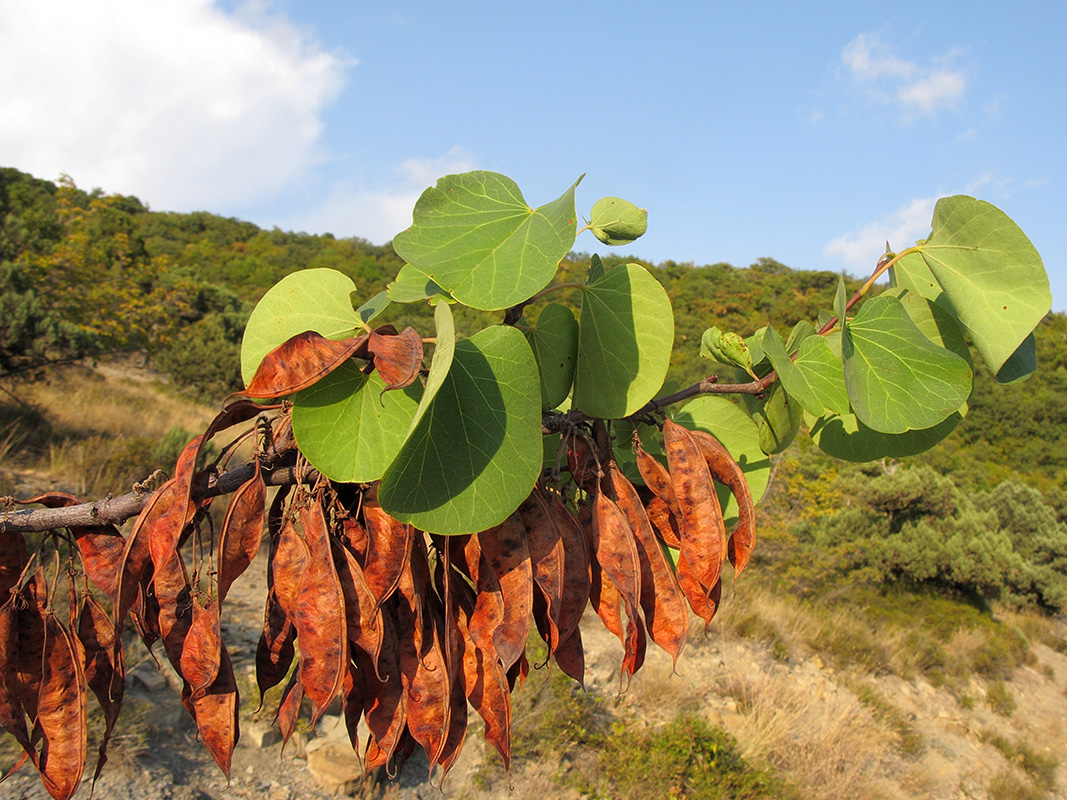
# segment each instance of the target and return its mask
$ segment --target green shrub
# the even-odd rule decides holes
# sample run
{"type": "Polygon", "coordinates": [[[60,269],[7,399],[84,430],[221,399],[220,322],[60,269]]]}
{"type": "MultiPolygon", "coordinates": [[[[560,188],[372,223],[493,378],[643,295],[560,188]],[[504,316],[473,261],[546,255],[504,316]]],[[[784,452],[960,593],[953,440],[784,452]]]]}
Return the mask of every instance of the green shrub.
{"type": "Polygon", "coordinates": [[[693,715],[680,715],[663,727],[649,731],[637,731],[633,725],[615,725],[608,735],[599,759],[599,778],[595,785],[585,789],[591,796],[605,800],[624,797],[633,800],[659,800],[663,798],[685,798],[689,800],[756,800],[762,798],[786,798],[795,796],[792,790],[769,770],[749,764],[741,755],[736,740],[722,729],[710,726],[705,720],[693,715]]]}

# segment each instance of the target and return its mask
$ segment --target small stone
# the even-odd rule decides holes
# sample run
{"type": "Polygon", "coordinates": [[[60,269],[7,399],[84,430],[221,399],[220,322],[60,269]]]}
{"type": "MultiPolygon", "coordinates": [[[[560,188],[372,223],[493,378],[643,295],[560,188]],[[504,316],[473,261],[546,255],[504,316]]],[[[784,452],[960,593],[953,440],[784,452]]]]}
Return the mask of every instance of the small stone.
{"type": "Polygon", "coordinates": [[[363,780],[363,768],[351,747],[338,744],[327,744],[308,752],[308,771],[323,790],[336,795],[348,795],[353,794],[363,780]]]}

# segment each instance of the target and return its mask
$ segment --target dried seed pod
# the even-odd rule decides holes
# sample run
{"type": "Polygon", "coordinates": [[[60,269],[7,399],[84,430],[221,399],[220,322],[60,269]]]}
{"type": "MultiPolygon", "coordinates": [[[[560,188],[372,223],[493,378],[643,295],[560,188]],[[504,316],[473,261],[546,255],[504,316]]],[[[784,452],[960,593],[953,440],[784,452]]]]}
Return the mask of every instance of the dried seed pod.
{"type": "Polygon", "coordinates": [[[300,506],[299,513],[309,557],[299,585],[293,617],[300,649],[301,675],[305,693],[312,703],[312,725],[340,692],[348,659],[345,604],[342,590],[331,556],[328,531],[321,504],[314,502],[307,506],[300,506]]]}
{"type": "Polygon", "coordinates": [[[740,574],[748,562],[755,542],[755,507],[749,486],[742,469],[729,452],[713,435],[697,429],[691,433],[700,448],[713,478],[728,487],[736,499],[738,506],[738,524],[729,538],[728,547],[728,555],[735,569],[735,574],[740,574]]]}
{"type": "Polygon", "coordinates": [[[236,394],[250,398],[268,399],[284,397],[312,385],[330,373],[365,345],[367,341],[367,334],[339,341],[327,339],[314,331],[307,331],[294,336],[271,351],[264,357],[247,388],[236,394]]]}
{"type": "Polygon", "coordinates": [[[553,492],[548,496],[548,511],[555,521],[563,546],[563,597],[557,622],[560,644],[572,635],[577,629],[589,599],[590,589],[590,558],[588,546],[580,523],[575,515],[563,502],[559,495],[553,492]]]}
{"type": "Polygon", "coordinates": [[[676,550],[680,549],[679,523],[677,517],[660,497],[655,496],[650,499],[645,507],[647,517],[661,540],[669,547],[676,550]]]}
{"type": "Polygon", "coordinates": [[[726,536],[722,512],[706,462],[692,435],[687,429],[668,419],[664,424],[663,430],[672,484],[679,507],[681,526],[680,547],[694,575],[701,585],[709,589],[718,582],[726,557],[726,536]]]}
{"type": "Polygon", "coordinates": [[[215,681],[220,667],[222,646],[218,602],[210,601],[205,607],[194,597],[192,607],[192,621],[183,641],[180,662],[180,673],[185,681],[189,684],[194,698],[202,694],[215,681]]]}
{"type": "Polygon", "coordinates": [[[636,430],[633,435],[633,448],[635,453],[637,467],[642,479],[649,490],[677,515],[677,503],[670,475],[667,469],[660,461],[645,450],[636,430]]]}
{"type": "Polygon", "coordinates": [[[527,545],[530,556],[533,578],[545,605],[546,640],[551,655],[559,641],[559,617],[562,612],[564,583],[564,555],[561,534],[553,516],[549,512],[548,505],[540,488],[536,488],[520,506],[518,511],[525,529],[527,545]]]}
{"type": "Polygon", "coordinates": [[[570,431],[564,435],[569,470],[576,484],[584,490],[590,492],[594,490],[599,480],[600,474],[600,468],[589,437],[577,431],[570,431]]]}
{"type": "Polygon", "coordinates": [[[228,652],[223,644],[221,651],[220,665],[214,682],[202,692],[192,697],[191,701],[200,739],[229,781],[232,754],[240,735],[239,722],[240,701],[236,679],[228,652]]]}
{"type": "Polygon", "coordinates": [[[47,611],[45,615],[45,642],[40,684],[32,737],[35,742],[40,740],[41,746],[36,761],[44,786],[55,800],[68,800],[78,788],[84,769],[87,750],[87,733],[86,686],[84,673],[73,639],[54,613],[47,611]]]}
{"type": "Polygon", "coordinates": [[[94,786],[107,759],[107,750],[121,707],[124,695],[126,666],[124,652],[115,642],[115,631],[106,611],[92,595],[86,594],[82,601],[79,617],[78,634],[87,685],[96,698],[104,716],[104,731],[101,738],[93,778],[94,786]]]}
{"type": "Polygon", "coordinates": [[[671,655],[675,665],[686,640],[689,619],[685,601],[672,570],[654,533],[636,490],[614,462],[609,465],[609,476],[619,508],[623,511],[633,533],[640,569],[640,602],[650,638],[671,655]]]}
{"type": "Polygon", "coordinates": [[[625,676],[631,676],[643,665],[646,643],[646,635],[643,621],[639,611],[641,592],[641,569],[633,534],[626,516],[616,503],[603,492],[598,490],[594,499],[592,527],[594,535],[594,558],[601,566],[604,574],[617,588],[626,611],[627,620],[625,629],[622,671],[625,676]]]}
{"type": "Polygon", "coordinates": [[[367,585],[379,606],[387,600],[397,588],[402,571],[406,568],[414,537],[413,526],[399,522],[382,509],[377,500],[377,483],[364,494],[362,507],[368,541],[364,566],[364,574],[367,585]]]}
{"type": "Polygon", "coordinates": [[[377,666],[362,649],[357,648],[354,652],[364,683],[364,713],[369,734],[369,738],[364,760],[364,768],[368,770],[389,764],[393,759],[406,728],[407,718],[407,695],[402,677],[401,658],[401,644],[397,628],[398,609],[402,600],[394,595],[382,609],[382,643],[377,666]]]}
{"type": "MultiPolygon", "coordinates": [[[[33,752],[20,691],[19,658],[19,614],[14,596],[9,596],[0,608],[0,727],[13,735],[26,754],[33,752]]],[[[7,773],[12,773],[17,766],[7,773]]]]}
{"type": "MultiPolygon", "coordinates": [[[[705,622],[705,633],[718,608],[718,597],[712,597],[712,587],[705,587],[694,574],[687,560],[684,552],[680,552],[678,557],[676,575],[681,589],[693,611],[705,622]]],[[[721,581],[715,584],[721,587],[721,581]]]]}
{"type": "Polygon", "coordinates": [[[223,522],[218,541],[218,602],[220,607],[234,580],[242,574],[254,560],[259,549],[265,521],[266,501],[266,491],[257,460],[254,476],[233,493],[223,522]]]}
{"type": "Polygon", "coordinates": [[[509,670],[518,660],[524,651],[532,613],[533,581],[532,566],[521,521],[517,514],[512,514],[500,525],[477,534],[482,553],[500,585],[503,602],[503,617],[493,634],[494,647],[505,671],[509,670]]]}
{"type": "Polygon", "coordinates": [[[344,544],[333,542],[332,547],[334,565],[342,591],[345,607],[347,636],[349,643],[366,651],[376,665],[382,644],[382,612],[366,583],[362,570],[354,554],[344,544]]]}
{"type": "Polygon", "coordinates": [[[590,555],[590,579],[589,602],[607,629],[619,638],[621,642],[625,642],[625,638],[620,607],[621,597],[614,583],[605,575],[602,567],[594,556],[595,548],[595,535],[593,531],[593,514],[587,507],[583,507],[578,516],[587,544],[587,549],[590,555]]]}

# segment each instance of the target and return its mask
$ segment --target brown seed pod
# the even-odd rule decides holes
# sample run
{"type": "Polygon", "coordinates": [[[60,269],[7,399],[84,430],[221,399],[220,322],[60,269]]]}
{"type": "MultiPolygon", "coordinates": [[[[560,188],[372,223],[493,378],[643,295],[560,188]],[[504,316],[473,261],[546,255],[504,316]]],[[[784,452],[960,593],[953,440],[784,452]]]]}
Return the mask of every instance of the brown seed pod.
{"type": "Polygon", "coordinates": [[[590,588],[590,558],[588,546],[581,524],[576,516],[563,502],[558,493],[550,492],[547,499],[549,513],[554,520],[560,535],[563,548],[563,597],[557,622],[560,644],[576,631],[589,600],[590,588]]]}
{"type": "Polygon", "coordinates": [[[191,701],[200,739],[229,781],[232,754],[240,735],[239,724],[239,713],[240,701],[236,679],[227,649],[222,645],[220,664],[214,682],[201,693],[191,697],[191,701]]]}
{"type": "Polygon", "coordinates": [[[298,664],[283,691],[283,696],[276,717],[276,721],[283,739],[283,750],[289,739],[296,728],[303,699],[303,684],[300,678],[300,668],[298,664]]]}
{"type": "Polygon", "coordinates": [[[293,618],[299,644],[301,663],[301,677],[305,693],[312,703],[312,726],[339,693],[348,661],[345,607],[343,593],[331,556],[328,530],[322,507],[317,501],[307,505],[301,505],[298,510],[309,557],[298,588],[293,618]]]}
{"type": "Polygon", "coordinates": [[[663,430],[672,484],[679,507],[681,526],[680,547],[694,575],[701,585],[709,589],[718,582],[726,556],[726,534],[721,509],[707,465],[692,435],[687,429],[668,419],[664,424],[663,430]]]}
{"type": "Polygon", "coordinates": [[[414,383],[422,366],[423,352],[422,340],[418,333],[410,326],[398,335],[391,326],[384,326],[368,334],[367,350],[373,354],[375,368],[388,389],[402,389],[414,383]]]}
{"type": "Polygon", "coordinates": [[[676,550],[680,549],[679,523],[678,518],[661,498],[653,495],[645,507],[647,517],[661,540],[668,546],[676,550]]]}
{"type": "Polygon", "coordinates": [[[124,695],[126,669],[124,651],[115,644],[115,631],[106,611],[91,594],[86,594],[82,601],[79,614],[78,637],[87,685],[96,698],[104,717],[104,731],[101,737],[93,780],[94,786],[107,759],[107,750],[121,707],[124,695]]]}
{"type": "MultiPolygon", "coordinates": [[[[31,744],[20,691],[19,658],[19,614],[14,596],[9,596],[0,608],[0,727],[13,735],[27,755],[35,749],[31,744]]],[[[16,766],[6,774],[13,772],[16,766]]]]}
{"type": "Polygon", "coordinates": [[[635,429],[632,440],[638,469],[642,479],[650,491],[665,504],[667,508],[677,514],[677,503],[670,475],[667,469],[660,461],[645,450],[636,430],[635,429]]]}
{"type": "Polygon", "coordinates": [[[234,492],[224,518],[218,541],[218,602],[220,607],[234,580],[243,573],[254,560],[259,550],[265,521],[266,501],[266,491],[257,460],[253,477],[234,492]]]}
{"type": "Polygon", "coordinates": [[[614,462],[609,465],[609,478],[619,507],[625,515],[633,535],[640,568],[640,603],[650,638],[671,655],[675,665],[686,640],[689,619],[685,601],[672,570],[654,533],[636,490],[614,462]]]}
{"type": "MultiPolygon", "coordinates": [[[[711,588],[703,585],[694,574],[683,552],[679,552],[676,574],[681,590],[686,597],[692,610],[705,622],[705,633],[718,609],[718,598],[713,598],[711,588]]],[[[721,587],[721,581],[716,585],[721,587]]]]}
{"type": "Polygon", "coordinates": [[[68,800],[78,788],[84,769],[87,751],[87,724],[85,675],[73,639],[54,613],[49,610],[45,614],[45,638],[44,655],[32,739],[41,742],[41,748],[37,756],[37,766],[46,789],[55,800],[68,800]]]}
{"type": "Polygon", "coordinates": [[[382,644],[382,612],[366,583],[362,570],[354,554],[344,545],[338,542],[332,542],[333,559],[344,600],[346,619],[347,636],[350,644],[365,650],[376,665],[382,644]]]}
{"type": "Polygon", "coordinates": [[[424,541],[421,536],[415,539],[408,569],[402,574],[398,591],[404,600],[398,604],[397,622],[400,633],[400,671],[406,692],[407,728],[415,740],[425,751],[431,767],[439,762],[446,743],[451,709],[451,690],[447,665],[436,617],[438,610],[434,606],[429,588],[430,579],[424,541]]]}
{"type": "Polygon", "coordinates": [[[396,590],[402,572],[406,567],[414,537],[414,530],[412,526],[398,521],[385,512],[377,501],[377,482],[364,495],[362,508],[368,541],[363,569],[367,585],[379,606],[396,590]]]}
{"type": "Polygon", "coordinates": [[[313,331],[306,331],[291,338],[268,353],[261,362],[247,388],[236,394],[249,398],[268,399],[287,396],[312,385],[330,373],[367,344],[367,335],[337,341],[328,339],[313,331]]]}
{"type": "Polygon", "coordinates": [[[194,597],[192,607],[192,620],[183,642],[180,660],[180,673],[185,681],[189,684],[194,698],[202,694],[215,681],[220,667],[222,646],[218,602],[212,600],[205,606],[194,597]]]}
{"type": "Polygon", "coordinates": [[[401,675],[401,645],[397,627],[398,608],[403,600],[395,595],[382,608],[382,646],[376,666],[366,652],[358,648],[354,652],[364,684],[364,713],[369,735],[364,761],[365,770],[388,765],[393,759],[406,728],[407,716],[407,695],[401,675]]]}
{"type": "Polygon", "coordinates": [[[600,468],[589,437],[575,429],[564,434],[564,442],[566,447],[569,470],[576,484],[585,491],[592,492],[600,479],[600,468]]]}
{"type": "Polygon", "coordinates": [[[500,525],[477,534],[481,551],[500,585],[503,604],[503,618],[493,633],[494,646],[506,672],[516,663],[524,651],[531,618],[533,597],[533,581],[532,566],[521,521],[517,514],[512,514],[500,525]]]}
{"type": "Polygon", "coordinates": [[[587,549],[590,555],[590,579],[589,602],[607,629],[619,638],[621,642],[625,642],[625,638],[620,607],[621,597],[614,583],[605,575],[602,567],[594,556],[595,546],[593,527],[593,516],[588,507],[583,507],[578,516],[587,544],[587,549]]]}
{"type": "Polygon", "coordinates": [[[691,433],[700,448],[713,478],[728,487],[736,499],[739,511],[738,524],[729,538],[728,547],[728,555],[735,569],[735,574],[740,574],[748,562],[755,542],[755,507],[749,486],[742,469],[729,452],[713,435],[697,429],[691,433]]]}
{"type": "Polygon", "coordinates": [[[543,637],[547,641],[550,656],[559,642],[559,617],[562,612],[564,583],[564,555],[562,538],[554,517],[550,515],[547,503],[541,489],[537,487],[518,509],[520,517],[524,526],[534,581],[545,606],[544,620],[547,636],[543,637]]]}
{"type": "Polygon", "coordinates": [[[623,675],[631,676],[643,665],[646,643],[646,633],[639,609],[641,593],[641,570],[633,533],[624,513],[615,502],[602,491],[598,491],[595,495],[593,508],[594,558],[601,566],[604,574],[617,588],[626,611],[627,619],[624,640],[623,675]]]}

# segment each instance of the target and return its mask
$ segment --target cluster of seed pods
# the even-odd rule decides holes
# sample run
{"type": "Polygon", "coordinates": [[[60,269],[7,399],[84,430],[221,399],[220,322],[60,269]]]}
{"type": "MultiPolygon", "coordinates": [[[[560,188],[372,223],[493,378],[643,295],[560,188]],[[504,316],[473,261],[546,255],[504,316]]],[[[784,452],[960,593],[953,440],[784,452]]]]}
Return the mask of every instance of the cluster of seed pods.
{"type": "MultiPolygon", "coordinates": [[[[69,798],[79,786],[87,763],[87,704],[90,691],[103,711],[104,728],[93,777],[99,776],[122,701],[125,675],[122,633],[127,618],[150,651],[157,642],[183,683],[181,700],[198,727],[199,738],[227,777],[239,732],[239,690],[220,624],[227,593],[267,542],[267,595],[255,666],[259,693],[283,686],[276,722],[287,741],[308,713],[311,725],[339,699],[353,746],[367,769],[384,768],[393,775],[419,746],[444,777],[464,744],[470,708],[484,720],[484,736],[510,767],[513,689],[530,673],[526,645],[533,626],[560,670],[582,684],[585,671],[580,621],[588,605],[623,645],[621,672],[625,683],[642,665],[649,638],[677,661],[689,628],[688,608],[709,624],[721,600],[722,574],[727,559],[741,572],[755,541],[753,503],[742,470],[717,439],[667,420],[663,425],[666,466],[633,440],[643,486],[636,488],[615,462],[603,423],[568,429],[563,438],[568,470],[548,470],[519,508],[492,529],[447,537],[427,534],[391,517],[377,501],[377,484],[338,484],[306,477],[297,449],[276,446],[290,431],[287,411],[242,398],[230,404],[180,455],[171,478],[151,494],[127,536],[111,525],[52,531],[30,556],[22,534],[0,530],[0,712],[0,724],[23,747],[23,757],[7,774],[31,759],[52,797],[69,798]],[[254,419],[264,441],[243,484],[232,495],[218,531],[209,522],[211,470],[196,468],[205,444],[218,433],[254,419]],[[739,506],[739,522],[728,537],[714,482],[728,486],[739,506]],[[297,480],[270,496],[261,467],[293,466],[297,480]],[[68,592],[57,602],[61,552],[67,560],[68,592]],[[49,540],[57,557],[51,579],[41,561],[49,540]]],[[[330,362],[361,346],[393,370],[391,386],[411,382],[421,350],[411,336],[375,333],[356,344],[313,344],[330,362]]],[[[309,380],[299,336],[268,358],[275,377],[247,395],[281,396],[309,380]]],[[[54,507],[78,503],[71,495],[53,493],[22,501],[54,507]]]]}

